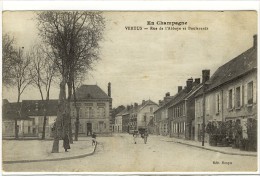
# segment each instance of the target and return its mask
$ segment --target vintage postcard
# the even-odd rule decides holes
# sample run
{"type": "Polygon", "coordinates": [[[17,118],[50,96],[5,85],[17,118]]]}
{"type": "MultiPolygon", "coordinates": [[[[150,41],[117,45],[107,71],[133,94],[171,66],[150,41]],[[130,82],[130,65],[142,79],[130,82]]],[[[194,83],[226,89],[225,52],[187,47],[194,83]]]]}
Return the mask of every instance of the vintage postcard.
{"type": "Polygon", "coordinates": [[[258,20],[256,11],[48,11],[3,11],[2,52],[2,90],[2,166],[3,172],[180,172],[258,172],[257,131],[258,116],[257,111],[257,35],[258,20]]]}

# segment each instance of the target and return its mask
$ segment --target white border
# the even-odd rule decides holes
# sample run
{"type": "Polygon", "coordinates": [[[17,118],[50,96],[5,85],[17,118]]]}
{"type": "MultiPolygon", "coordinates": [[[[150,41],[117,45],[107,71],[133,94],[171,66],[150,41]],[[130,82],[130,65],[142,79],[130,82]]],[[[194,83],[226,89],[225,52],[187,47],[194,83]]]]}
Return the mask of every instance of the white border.
{"type": "MultiPolygon", "coordinates": [[[[126,11],[158,11],[181,10],[245,10],[254,10],[258,11],[258,20],[259,21],[259,16],[260,2],[256,0],[236,1],[196,1],[191,1],[186,0],[178,1],[141,1],[131,0],[133,1],[117,0],[112,1],[108,0],[102,1],[101,0],[95,1],[91,0],[79,1],[62,1],[58,0],[48,1],[47,0],[43,1],[37,0],[25,1],[7,0],[3,0],[0,5],[1,11],[10,10],[85,10],[126,11]]],[[[30,175],[60,174],[81,175],[85,174],[114,175],[128,175],[147,174],[151,175],[158,174],[162,175],[167,174],[187,174],[191,175],[206,174],[233,174],[260,174],[259,170],[255,172],[115,172],[76,172],[78,173],[70,172],[6,172],[2,171],[4,175],[23,175],[32,174],[30,175]]],[[[258,135],[258,152],[259,154],[259,149],[260,135],[258,135]]],[[[0,15],[1,29],[2,34],[2,14],[0,15]]],[[[258,22],[258,38],[259,38],[259,31],[260,27],[258,22]]],[[[260,124],[258,119],[258,121],[258,131],[260,124]]],[[[259,50],[259,39],[258,40],[258,52],[259,50]]],[[[259,167],[259,156],[258,154],[258,166],[259,167]]],[[[2,96],[2,90],[0,90],[1,94],[2,96]]],[[[258,79],[259,77],[259,71],[258,73],[258,79]]],[[[259,86],[259,80],[258,82],[258,88],[259,86]]],[[[258,101],[260,96],[258,95],[258,101]]],[[[0,167],[2,166],[2,161],[0,167]]],[[[2,149],[2,145],[0,148],[2,149]]],[[[258,108],[259,110],[259,103],[258,108]]],[[[259,61],[258,64],[259,67],[259,61]]]]}

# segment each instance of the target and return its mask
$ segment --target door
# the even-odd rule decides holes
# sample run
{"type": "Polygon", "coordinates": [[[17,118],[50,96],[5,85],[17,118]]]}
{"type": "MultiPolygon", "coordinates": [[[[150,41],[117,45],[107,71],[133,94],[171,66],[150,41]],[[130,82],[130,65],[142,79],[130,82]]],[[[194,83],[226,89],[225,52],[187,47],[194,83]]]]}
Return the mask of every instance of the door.
{"type": "Polygon", "coordinates": [[[90,136],[92,133],[92,123],[87,123],[86,127],[87,129],[86,128],[87,136],[90,136]]]}

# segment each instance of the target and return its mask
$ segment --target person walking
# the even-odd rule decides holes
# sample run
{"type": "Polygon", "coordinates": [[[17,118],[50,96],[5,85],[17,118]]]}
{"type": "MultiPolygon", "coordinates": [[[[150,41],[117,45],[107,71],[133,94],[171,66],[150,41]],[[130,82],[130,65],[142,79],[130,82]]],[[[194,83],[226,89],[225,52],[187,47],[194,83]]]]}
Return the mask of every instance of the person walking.
{"type": "Polygon", "coordinates": [[[96,135],[93,131],[92,136],[92,146],[95,145],[96,145],[96,135]]]}
{"type": "Polygon", "coordinates": [[[139,132],[135,131],[134,132],[133,134],[134,144],[136,144],[137,133],[139,132]]]}
{"type": "Polygon", "coordinates": [[[147,142],[148,135],[148,131],[146,129],[143,135],[145,145],[147,142]]]}
{"type": "Polygon", "coordinates": [[[63,146],[65,150],[65,152],[69,152],[66,150],[70,149],[70,146],[68,134],[65,134],[63,138],[63,146]]]}

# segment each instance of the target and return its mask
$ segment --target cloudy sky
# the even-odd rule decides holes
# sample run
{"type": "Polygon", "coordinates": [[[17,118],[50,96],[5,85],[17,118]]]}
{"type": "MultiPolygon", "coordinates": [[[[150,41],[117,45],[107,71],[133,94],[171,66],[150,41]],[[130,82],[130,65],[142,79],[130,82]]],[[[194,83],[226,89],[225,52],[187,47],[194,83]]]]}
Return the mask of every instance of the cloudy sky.
{"type": "MultiPolygon", "coordinates": [[[[211,76],[217,68],[238,55],[252,46],[253,42],[253,35],[257,33],[257,13],[253,11],[199,12],[178,11],[176,12],[104,12],[104,16],[106,20],[106,29],[104,35],[104,39],[101,43],[101,60],[95,65],[95,69],[90,75],[86,75],[86,80],[83,84],[98,84],[106,93],[108,81],[112,83],[112,95],[114,107],[122,104],[127,105],[135,102],[140,103],[144,99],[150,99],[156,102],[164,97],[166,92],[170,92],[173,96],[177,91],[177,86],[185,86],[187,78],[201,78],[201,71],[204,69],[211,69],[211,76]],[[150,30],[150,26],[147,25],[147,21],[182,22],[187,22],[186,27],[197,27],[208,28],[208,30],[150,30]],[[141,26],[143,30],[126,30],[125,26],[141,26]],[[143,29],[148,27],[148,31],[143,29]]],[[[8,32],[15,36],[18,46],[29,48],[39,40],[37,36],[37,28],[33,12],[23,12],[4,12],[3,17],[3,32],[8,32]]],[[[36,89],[29,87],[22,96],[22,99],[40,99],[40,95],[36,89]]],[[[16,89],[7,89],[3,88],[3,97],[12,102],[16,101],[17,97],[16,89]]],[[[53,85],[51,92],[51,99],[57,99],[59,91],[57,85],[53,85]]],[[[152,27],[166,27],[166,25],[161,26],[155,25],[152,27]]]]}

